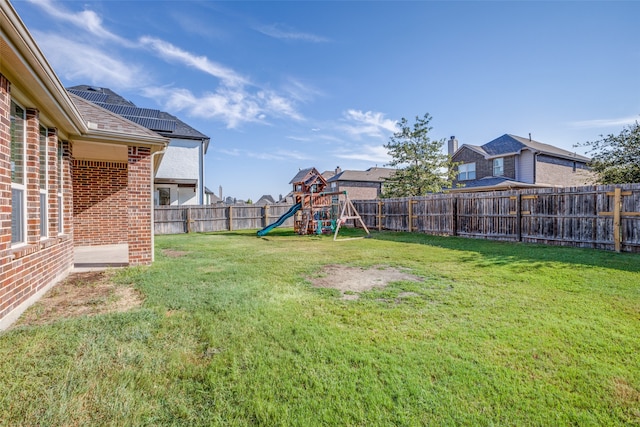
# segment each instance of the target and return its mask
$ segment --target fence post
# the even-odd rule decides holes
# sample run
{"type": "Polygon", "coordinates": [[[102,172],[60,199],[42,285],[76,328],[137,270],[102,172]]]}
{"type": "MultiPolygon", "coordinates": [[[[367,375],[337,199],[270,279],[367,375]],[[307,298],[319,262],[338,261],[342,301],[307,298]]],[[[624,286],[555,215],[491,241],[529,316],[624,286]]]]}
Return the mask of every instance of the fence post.
{"type": "Polygon", "coordinates": [[[191,208],[187,208],[186,215],[186,229],[187,233],[190,233],[191,231],[191,208]]]}
{"type": "Polygon", "coordinates": [[[233,219],[232,210],[233,206],[229,206],[228,217],[229,221],[229,225],[228,227],[229,231],[233,231],[233,219]]]}
{"type": "Polygon", "coordinates": [[[264,205],[263,216],[263,227],[266,227],[269,223],[269,219],[268,221],[269,215],[269,205],[267,204],[264,205]]]}
{"type": "Polygon", "coordinates": [[[458,207],[458,200],[454,195],[452,198],[452,235],[457,237],[458,233],[458,223],[457,219],[458,217],[457,213],[458,207]]]}
{"type": "Polygon", "coordinates": [[[383,203],[380,199],[378,202],[378,210],[377,221],[378,231],[381,231],[382,229],[382,207],[383,203]]]}
{"type": "Polygon", "coordinates": [[[621,206],[622,202],[621,197],[621,188],[617,186],[614,190],[614,198],[613,221],[613,232],[614,248],[616,252],[621,252],[621,206]]]}
{"type": "Polygon", "coordinates": [[[522,241],[522,237],[521,228],[522,220],[521,195],[518,191],[518,193],[516,197],[516,239],[519,243],[520,242],[522,241]]]}
{"type": "Polygon", "coordinates": [[[408,232],[412,232],[413,215],[413,211],[412,206],[413,206],[411,197],[410,196],[407,202],[408,216],[408,232]]]}

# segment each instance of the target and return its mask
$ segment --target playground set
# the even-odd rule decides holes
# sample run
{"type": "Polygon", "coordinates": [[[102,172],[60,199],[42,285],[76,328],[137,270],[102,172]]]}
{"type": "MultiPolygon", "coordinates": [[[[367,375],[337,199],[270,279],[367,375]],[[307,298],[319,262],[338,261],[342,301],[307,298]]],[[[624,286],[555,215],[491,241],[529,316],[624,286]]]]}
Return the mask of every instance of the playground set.
{"type": "Polygon", "coordinates": [[[296,203],[276,221],[257,232],[258,236],[263,236],[282,224],[290,217],[294,216],[294,231],[300,235],[325,234],[333,234],[336,241],[341,226],[350,220],[357,220],[368,235],[369,231],[345,191],[339,192],[324,191],[327,185],[326,179],[314,168],[301,170],[290,182],[293,186],[293,196],[296,203]]]}

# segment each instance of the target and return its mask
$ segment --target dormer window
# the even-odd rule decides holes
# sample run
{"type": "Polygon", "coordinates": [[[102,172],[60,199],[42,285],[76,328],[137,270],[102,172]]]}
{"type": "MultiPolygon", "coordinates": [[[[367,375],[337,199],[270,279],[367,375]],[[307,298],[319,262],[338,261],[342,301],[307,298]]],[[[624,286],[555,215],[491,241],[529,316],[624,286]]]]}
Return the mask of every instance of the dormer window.
{"type": "Polygon", "coordinates": [[[493,176],[503,176],[504,174],[504,158],[497,158],[493,160],[493,176]]]}

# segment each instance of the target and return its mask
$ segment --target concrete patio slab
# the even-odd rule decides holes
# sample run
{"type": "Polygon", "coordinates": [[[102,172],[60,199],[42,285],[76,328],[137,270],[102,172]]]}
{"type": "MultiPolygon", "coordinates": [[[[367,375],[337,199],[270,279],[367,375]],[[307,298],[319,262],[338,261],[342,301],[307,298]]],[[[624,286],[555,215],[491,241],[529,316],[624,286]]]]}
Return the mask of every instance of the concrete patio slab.
{"type": "Polygon", "coordinates": [[[78,246],[74,248],[74,272],[92,271],[101,270],[113,267],[123,267],[129,265],[128,256],[128,244],[117,244],[113,245],[89,246],[78,246]]]}

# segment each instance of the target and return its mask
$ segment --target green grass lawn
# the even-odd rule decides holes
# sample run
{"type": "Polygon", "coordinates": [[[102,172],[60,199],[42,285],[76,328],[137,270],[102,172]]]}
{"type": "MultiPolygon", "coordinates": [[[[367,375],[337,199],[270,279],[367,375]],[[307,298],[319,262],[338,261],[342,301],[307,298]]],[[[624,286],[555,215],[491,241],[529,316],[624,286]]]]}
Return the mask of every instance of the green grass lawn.
{"type": "Polygon", "coordinates": [[[126,312],[62,320],[43,326],[18,326],[0,335],[0,425],[299,425],[374,425],[640,425],[640,255],[590,250],[494,242],[403,233],[374,233],[371,239],[334,242],[330,236],[297,236],[290,230],[277,229],[264,238],[256,238],[254,231],[156,237],[156,263],[151,267],[122,269],[114,278],[121,285],[134,285],[146,297],[143,306],[126,312]],[[388,287],[363,292],[358,300],[342,300],[340,291],[311,286],[326,264],[378,269],[384,266],[406,269],[423,280],[392,282],[388,287]]]}

